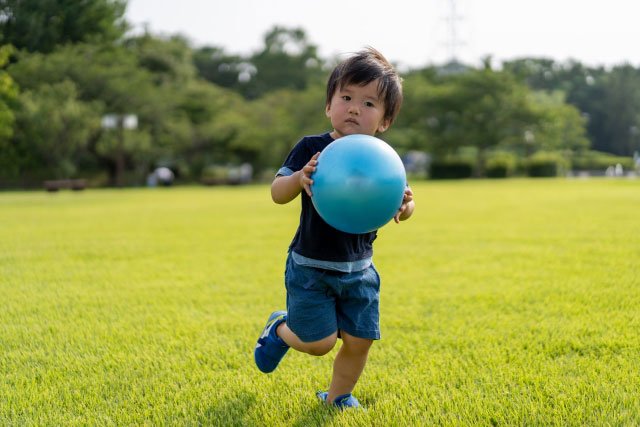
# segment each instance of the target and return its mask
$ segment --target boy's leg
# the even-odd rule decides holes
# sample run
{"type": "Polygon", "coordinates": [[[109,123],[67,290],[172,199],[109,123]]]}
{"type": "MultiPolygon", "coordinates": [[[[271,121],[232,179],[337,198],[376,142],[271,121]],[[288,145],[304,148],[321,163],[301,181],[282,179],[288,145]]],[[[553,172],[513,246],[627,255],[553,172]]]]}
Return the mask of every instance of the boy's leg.
{"type": "Polygon", "coordinates": [[[264,329],[257,341],[254,351],[254,359],[258,368],[265,373],[269,373],[276,369],[276,368],[290,347],[280,338],[276,335],[276,329],[286,318],[286,311],[276,311],[271,314],[268,319],[264,329]]]}
{"type": "Polygon", "coordinates": [[[258,367],[262,372],[267,373],[274,371],[290,347],[302,352],[318,356],[326,354],[334,347],[337,340],[337,331],[325,338],[310,342],[305,342],[299,339],[289,328],[286,323],[287,313],[284,311],[277,311],[271,314],[263,331],[257,342],[254,351],[254,359],[258,367]]]}
{"type": "Polygon", "coordinates": [[[335,297],[327,284],[324,273],[317,269],[294,263],[291,252],[287,259],[287,267],[285,273],[285,286],[287,290],[287,309],[288,315],[286,321],[279,325],[276,330],[278,337],[291,347],[299,351],[314,355],[324,355],[334,347],[337,339],[338,329],[335,301],[335,297]]]}
{"type": "Polygon", "coordinates": [[[368,352],[374,340],[355,337],[341,330],[340,332],[343,344],[338,353],[334,362],[333,375],[331,384],[326,399],[326,403],[331,404],[335,398],[352,392],[363,370],[367,360],[368,352]]]}
{"type": "Polygon", "coordinates": [[[337,331],[327,337],[317,341],[309,342],[301,341],[293,331],[291,331],[285,321],[278,325],[276,333],[285,343],[296,350],[313,355],[320,356],[326,354],[335,346],[337,339],[337,331]]]}

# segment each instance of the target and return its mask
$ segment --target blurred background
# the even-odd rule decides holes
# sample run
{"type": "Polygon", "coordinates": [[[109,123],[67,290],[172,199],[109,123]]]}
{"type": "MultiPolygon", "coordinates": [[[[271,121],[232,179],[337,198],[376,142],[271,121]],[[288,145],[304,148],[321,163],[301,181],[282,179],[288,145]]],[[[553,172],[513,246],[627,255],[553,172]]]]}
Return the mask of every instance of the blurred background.
{"type": "Polygon", "coordinates": [[[526,176],[636,176],[640,162],[640,51],[634,45],[640,38],[640,30],[634,22],[640,7],[624,1],[511,2],[490,0],[481,3],[468,0],[338,2],[331,0],[312,5],[297,1],[249,2],[117,0],[0,0],[0,188],[47,188],[192,184],[219,185],[270,181],[290,149],[302,136],[331,130],[324,113],[325,85],[330,70],[340,60],[367,45],[375,47],[397,66],[404,80],[404,104],[396,123],[382,137],[399,151],[412,178],[437,179],[526,176]]]}

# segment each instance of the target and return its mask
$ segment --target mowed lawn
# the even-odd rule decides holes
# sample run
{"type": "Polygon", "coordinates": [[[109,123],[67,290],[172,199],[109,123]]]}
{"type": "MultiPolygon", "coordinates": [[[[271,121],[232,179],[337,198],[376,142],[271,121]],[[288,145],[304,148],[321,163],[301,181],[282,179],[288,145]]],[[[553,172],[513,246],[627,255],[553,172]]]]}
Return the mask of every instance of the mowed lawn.
{"type": "Polygon", "coordinates": [[[298,223],[299,201],[282,206],[271,203],[268,186],[107,190],[0,193],[0,425],[248,425],[359,425],[640,425],[640,180],[513,180],[412,183],[417,208],[409,222],[384,226],[376,242],[374,260],[382,276],[381,309],[382,339],[373,345],[368,364],[354,393],[369,411],[340,411],[318,405],[314,392],[328,387],[335,351],[320,358],[290,351],[274,374],[261,374],[253,364],[253,347],[271,311],[285,308],[283,273],[287,247],[298,223]]]}

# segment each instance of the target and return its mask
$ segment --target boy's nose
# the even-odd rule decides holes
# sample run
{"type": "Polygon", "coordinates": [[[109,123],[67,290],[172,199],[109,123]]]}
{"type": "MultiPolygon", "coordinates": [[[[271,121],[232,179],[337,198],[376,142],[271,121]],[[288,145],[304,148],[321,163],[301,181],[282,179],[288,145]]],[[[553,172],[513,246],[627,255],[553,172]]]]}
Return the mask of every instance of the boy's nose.
{"type": "Polygon", "coordinates": [[[359,109],[357,106],[352,105],[349,109],[349,113],[359,115],[360,110],[359,109]]]}

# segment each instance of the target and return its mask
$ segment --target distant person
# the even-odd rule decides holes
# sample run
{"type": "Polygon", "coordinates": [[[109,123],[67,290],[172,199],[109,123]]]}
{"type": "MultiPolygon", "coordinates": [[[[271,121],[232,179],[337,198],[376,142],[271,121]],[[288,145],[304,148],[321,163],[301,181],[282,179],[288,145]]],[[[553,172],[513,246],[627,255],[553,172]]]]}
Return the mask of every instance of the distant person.
{"type": "MultiPolygon", "coordinates": [[[[287,311],[277,311],[271,314],[254,350],[255,362],[261,371],[268,373],[274,370],[290,347],[299,351],[318,356],[328,353],[340,337],[343,342],[334,362],[333,376],[328,392],[319,391],[315,394],[323,402],[342,408],[361,406],[351,394],[365,366],[369,350],[374,340],[380,339],[379,322],[379,300],[380,278],[372,262],[372,244],[376,237],[376,231],[363,234],[344,233],[328,225],[319,215],[312,204],[311,175],[316,169],[318,154],[335,139],[354,134],[374,135],[386,131],[398,114],[402,101],[401,79],[390,63],[376,49],[368,48],[339,63],[329,77],[326,96],[326,113],[334,130],[320,135],[303,137],[289,153],[271,186],[272,199],[279,204],[286,204],[301,194],[302,209],[298,229],[289,247],[285,276],[287,295],[287,311]]],[[[414,211],[413,193],[407,186],[401,206],[394,219],[396,223],[408,219],[414,211]]]]}

